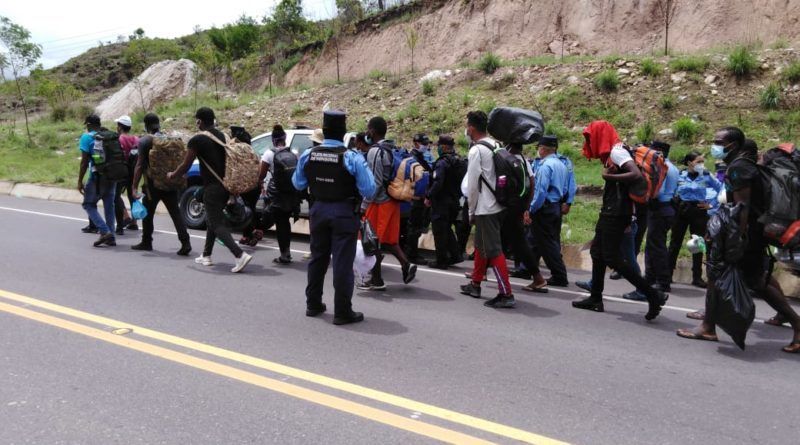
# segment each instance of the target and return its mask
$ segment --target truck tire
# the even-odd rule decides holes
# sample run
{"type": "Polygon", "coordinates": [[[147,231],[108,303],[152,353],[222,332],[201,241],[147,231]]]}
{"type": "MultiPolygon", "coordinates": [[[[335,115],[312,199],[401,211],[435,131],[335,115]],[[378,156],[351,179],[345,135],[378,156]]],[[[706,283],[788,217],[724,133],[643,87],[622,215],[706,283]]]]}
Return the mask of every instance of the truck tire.
{"type": "Polygon", "coordinates": [[[180,212],[188,229],[203,230],[206,228],[205,219],[205,209],[203,203],[198,201],[195,197],[195,194],[201,186],[196,185],[188,187],[182,194],[179,203],[180,212]]]}

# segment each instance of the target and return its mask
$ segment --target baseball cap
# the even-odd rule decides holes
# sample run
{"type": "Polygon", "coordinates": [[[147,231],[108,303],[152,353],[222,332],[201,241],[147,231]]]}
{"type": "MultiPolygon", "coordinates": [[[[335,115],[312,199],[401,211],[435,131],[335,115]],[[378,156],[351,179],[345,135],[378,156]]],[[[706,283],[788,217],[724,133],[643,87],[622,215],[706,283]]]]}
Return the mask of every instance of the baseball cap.
{"type": "Polygon", "coordinates": [[[132,127],[132,121],[129,115],[123,115],[116,119],[115,122],[124,126],[128,127],[132,127]]]}

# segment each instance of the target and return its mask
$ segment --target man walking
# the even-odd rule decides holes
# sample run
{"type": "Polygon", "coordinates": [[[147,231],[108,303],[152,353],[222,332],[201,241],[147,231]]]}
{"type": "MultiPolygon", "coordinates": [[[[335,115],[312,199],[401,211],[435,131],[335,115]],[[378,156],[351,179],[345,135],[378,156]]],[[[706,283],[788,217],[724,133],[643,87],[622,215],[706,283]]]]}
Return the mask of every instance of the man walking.
{"type": "Polygon", "coordinates": [[[229,227],[225,225],[224,211],[230,196],[220,180],[225,172],[226,155],[224,147],[204,133],[208,132],[221,142],[227,141],[226,136],[215,127],[215,115],[212,109],[205,107],[198,109],[195,115],[197,127],[201,132],[190,139],[187,145],[187,155],[182,164],[174,171],[167,174],[168,178],[184,175],[188,170],[196,158],[200,158],[200,172],[204,187],[203,200],[206,212],[206,220],[207,230],[204,250],[200,257],[196,258],[195,262],[204,266],[209,266],[213,265],[211,257],[216,239],[220,240],[230,251],[236,259],[235,264],[230,272],[239,273],[252,261],[252,256],[242,251],[233,238],[229,227]]]}
{"type": "Polygon", "coordinates": [[[92,226],[100,233],[100,237],[93,243],[94,247],[109,246],[116,246],[115,235],[115,198],[116,182],[110,180],[99,173],[95,163],[104,156],[95,152],[95,136],[102,130],[100,118],[93,114],[86,117],[84,121],[87,131],[81,137],[79,141],[79,149],[81,153],[81,160],[77,188],[84,197],[82,206],[86,212],[90,221],[90,230],[92,226]],[[97,208],[97,202],[103,200],[105,220],[100,214],[97,208]],[[83,179],[89,169],[89,179],[84,186],[83,179]]]}
{"type": "Polygon", "coordinates": [[[358,216],[362,198],[371,198],[375,192],[375,181],[362,155],[345,147],[343,140],[346,133],[346,114],[340,111],[330,110],[323,114],[323,127],[324,139],[321,145],[305,151],[300,158],[292,179],[294,187],[298,190],[309,188],[314,201],[310,209],[311,260],[308,265],[308,283],[306,289],[306,316],[313,317],[326,312],[326,306],[322,301],[324,281],[329,262],[333,261],[333,277],[335,310],[333,324],[341,325],[363,321],[363,314],[352,310],[352,297],[354,281],[353,263],[355,258],[359,221],[358,216]]]}
{"type": "Polygon", "coordinates": [[[290,248],[291,238],[291,217],[299,212],[299,195],[292,183],[292,178],[297,166],[297,157],[286,144],[286,133],[281,125],[275,125],[271,134],[274,149],[267,149],[261,159],[261,169],[259,179],[259,184],[263,183],[268,171],[272,174],[266,188],[268,220],[275,225],[280,255],[272,261],[277,264],[289,265],[292,261],[290,248]]]}
{"type": "Polygon", "coordinates": [[[151,164],[150,153],[154,144],[154,139],[162,136],[160,129],[160,119],[155,113],[149,113],[144,116],[144,123],[146,135],[139,139],[137,160],[133,175],[131,189],[134,196],[139,197],[139,186],[142,176],[145,175],[145,179],[143,203],[147,210],[147,214],[142,222],[143,230],[141,243],[131,246],[132,250],[145,251],[152,251],[152,245],[154,229],[154,219],[158,203],[162,201],[167,209],[182,247],[176,253],[181,256],[187,256],[192,251],[190,237],[178,206],[179,196],[177,189],[163,190],[156,187],[150,176],[149,171],[151,164]]]}
{"type": "Polygon", "coordinates": [[[497,143],[487,135],[488,116],[482,111],[468,112],[465,133],[471,144],[468,157],[467,186],[467,200],[469,204],[469,219],[476,226],[475,237],[475,255],[472,279],[468,284],[461,286],[461,293],[478,299],[481,295],[481,285],[488,267],[492,267],[497,279],[499,293],[496,297],[484,303],[485,306],[497,308],[514,308],[515,301],[510,285],[507,266],[502,244],[501,231],[504,215],[504,209],[497,201],[492,190],[497,184],[493,158],[497,143]]]}
{"type": "MultiPolygon", "coordinates": [[[[419,255],[419,238],[427,229],[431,222],[431,209],[424,205],[424,200],[416,200],[411,201],[404,248],[410,262],[419,265],[426,265],[427,261],[419,255]]],[[[432,171],[433,158],[430,149],[430,140],[427,135],[420,133],[414,136],[412,141],[413,147],[410,154],[420,163],[426,171],[432,171]]]]}

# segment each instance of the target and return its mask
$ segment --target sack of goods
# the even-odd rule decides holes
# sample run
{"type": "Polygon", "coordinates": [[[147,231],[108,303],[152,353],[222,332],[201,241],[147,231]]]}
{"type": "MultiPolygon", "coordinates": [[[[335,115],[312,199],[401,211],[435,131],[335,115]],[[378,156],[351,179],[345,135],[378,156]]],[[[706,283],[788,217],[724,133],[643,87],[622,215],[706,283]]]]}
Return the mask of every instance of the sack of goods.
{"type": "Polygon", "coordinates": [[[515,144],[526,145],[534,143],[538,141],[544,132],[544,124],[542,116],[539,112],[531,110],[509,107],[497,107],[492,110],[488,117],[488,132],[494,138],[506,144],[515,144]]]}
{"type": "Polygon", "coordinates": [[[764,226],[765,236],[770,244],[783,249],[794,249],[800,246],[800,154],[793,144],[784,144],[767,151],[763,156],[763,165],[759,166],[759,170],[764,186],[764,202],[766,206],[759,220],[764,226]]]}
{"type": "Polygon", "coordinates": [[[238,195],[254,189],[257,185],[259,176],[260,163],[260,159],[250,145],[233,138],[221,141],[209,132],[204,132],[204,134],[218,144],[224,147],[226,156],[224,177],[220,177],[218,172],[211,171],[223,185],[227,191],[233,195],[238,195]]]}
{"type": "Polygon", "coordinates": [[[187,151],[184,141],[180,138],[163,136],[154,136],[152,148],[149,153],[149,162],[148,169],[146,173],[148,177],[152,182],[154,187],[160,190],[181,190],[186,188],[186,180],[183,176],[170,179],[167,178],[167,173],[176,170],[178,166],[182,163],[187,151]]]}
{"type": "Polygon", "coordinates": [[[128,168],[126,164],[124,153],[119,142],[119,137],[118,133],[112,131],[105,130],[97,132],[94,136],[94,144],[92,156],[92,160],[94,164],[96,173],[101,177],[110,181],[121,181],[128,178],[128,168]]]}

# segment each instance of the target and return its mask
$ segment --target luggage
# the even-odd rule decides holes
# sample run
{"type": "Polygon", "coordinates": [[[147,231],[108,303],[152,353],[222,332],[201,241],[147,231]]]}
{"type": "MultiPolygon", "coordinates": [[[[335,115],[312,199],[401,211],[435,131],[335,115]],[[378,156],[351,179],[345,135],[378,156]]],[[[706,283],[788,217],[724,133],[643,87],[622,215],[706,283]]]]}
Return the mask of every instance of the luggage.
{"type": "Polygon", "coordinates": [[[167,173],[174,171],[183,161],[186,155],[186,147],[182,139],[178,138],[169,137],[162,135],[154,135],[152,145],[148,157],[149,161],[147,167],[146,174],[156,189],[167,191],[172,190],[181,190],[185,189],[187,184],[186,180],[183,176],[170,179],[167,178],[167,173]]]}
{"type": "Polygon", "coordinates": [[[643,179],[637,182],[629,187],[629,197],[635,202],[641,204],[646,204],[657,197],[660,191],[668,171],[668,167],[662,153],[658,151],[644,146],[641,146],[637,148],[629,150],[636,166],[640,169],[643,179]]]}
{"type": "Polygon", "coordinates": [[[400,163],[393,178],[387,188],[387,193],[396,200],[409,202],[424,195],[427,188],[429,173],[425,171],[421,164],[410,156],[403,159],[400,163]]]}
{"type": "Polygon", "coordinates": [[[764,233],[769,243],[782,249],[793,249],[800,246],[800,154],[793,144],[784,144],[767,151],[763,156],[763,165],[758,166],[764,187],[764,212],[759,218],[759,222],[764,225],[764,233]]]}
{"type": "Polygon", "coordinates": [[[92,157],[96,173],[103,178],[110,181],[121,181],[128,178],[128,168],[126,163],[125,156],[120,144],[118,133],[106,130],[101,130],[94,135],[94,145],[92,157]]]}
{"type": "Polygon", "coordinates": [[[492,110],[488,117],[488,132],[494,138],[506,144],[516,144],[525,145],[535,143],[542,135],[544,131],[544,124],[542,116],[539,112],[517,108],[507,107],[497,107],[492,110]]]}
{"type": "Polygon", "coordinates": [[[224,147],[225,151],[225,169],[224,176],[220,177],[219,173],[214,171],[204,160],[200,159],[219,181],[220,181],[227,191],[233,195],[238,195],[251,190],[257,186],[259,176],[260,164],[260,159],[249,144],[241,142],[234,138],[221,141],[209,131],[200,133],[205,135],[218,144],[224,147]]]}

